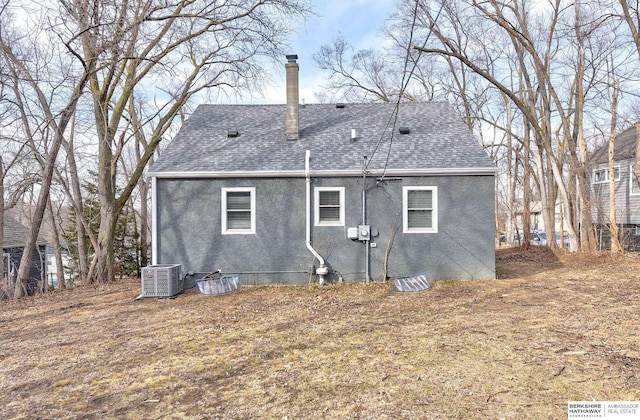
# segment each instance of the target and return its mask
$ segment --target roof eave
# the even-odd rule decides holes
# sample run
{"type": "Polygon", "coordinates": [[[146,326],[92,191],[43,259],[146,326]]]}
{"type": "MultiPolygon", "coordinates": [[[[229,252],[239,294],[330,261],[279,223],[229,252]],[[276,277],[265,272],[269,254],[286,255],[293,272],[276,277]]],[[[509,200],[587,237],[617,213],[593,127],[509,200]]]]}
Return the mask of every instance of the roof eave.
{"type": "MultiPolygon", "coordinates": [[[[279,171],[275,170],[273,171],[157,171],[151,171],[147,173],[147,177],[180,179],[192,178],[299,178],[305,178],[305,170],[279,171]]],[[[495,175],[497,168],[493,167],[471,167],[467,168],[438,168],[404,169],[370,170],[367,175],[371,176],[462,176],[495,175]]],[[[360,177],[363,175],[362,170],[311,170],[308,174],[312,177],[360,177]]]]}

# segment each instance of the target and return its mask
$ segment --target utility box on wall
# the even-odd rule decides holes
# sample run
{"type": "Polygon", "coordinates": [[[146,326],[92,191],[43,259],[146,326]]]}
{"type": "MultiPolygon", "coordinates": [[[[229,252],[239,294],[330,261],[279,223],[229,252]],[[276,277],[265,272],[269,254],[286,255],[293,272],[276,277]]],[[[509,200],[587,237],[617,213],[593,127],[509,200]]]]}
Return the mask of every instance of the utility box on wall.
{"type": "Polygon", "coordinates": [[[181,264],[162,264],[143,267],[141,276],[142,294],[137,298],[162,297],[173,297],[179,293],[179,289],[181,274],[181,264]]]}
{"type": "Polygon", "coordinates": [[[371,239],[371,230],[369,225],[362,225],[358,226],[358,240],[363,241],[367,241],[371,239]]]}

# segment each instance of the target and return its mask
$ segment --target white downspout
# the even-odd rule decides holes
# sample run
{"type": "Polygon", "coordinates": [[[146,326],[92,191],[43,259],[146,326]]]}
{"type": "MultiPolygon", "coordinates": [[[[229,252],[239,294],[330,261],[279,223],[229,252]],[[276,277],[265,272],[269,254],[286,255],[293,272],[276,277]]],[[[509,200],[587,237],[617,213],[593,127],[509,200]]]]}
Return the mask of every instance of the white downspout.
{"type": "Polygon", "coordinates": [[[310,150],[306,150],[305,159],[306,196],[306,247],[315,257],[319,262],[320,266],[316,269],[316,273],[319,277],[319,284],[325,284],[325,277],[328,273],[328,269],[325,265],[325,261],[321,255],[314,249],[311,243],[311,183],[309,166],[310,158],[310,150]]]}

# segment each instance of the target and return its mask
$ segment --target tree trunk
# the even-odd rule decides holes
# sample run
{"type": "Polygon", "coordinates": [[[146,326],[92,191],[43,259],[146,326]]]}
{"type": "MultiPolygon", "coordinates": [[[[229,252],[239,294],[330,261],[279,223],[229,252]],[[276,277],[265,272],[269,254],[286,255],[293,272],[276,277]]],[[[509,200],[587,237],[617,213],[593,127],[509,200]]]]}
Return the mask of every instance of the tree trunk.
{"type": "Polygon", "coordinates": [[[547,242],[547,246],[551,246],[551,236],[549,236],[549,230],[553,231],[553,219],[550,218],[550,208],[553,208],[553,204],[550,201],[550,194],[547,192],[551,189],[548,185],[551,181],[548,176],[547,168],[545,164],[545,160],[543,156],[543,150],[536,148],[534,155],[534,157],[537,169],[535,176],[540,193],[541,209],[541,213],[545,230],[548,238],[547,242]]]}
{"type": "Polygon", "coordinates": [[[617,110],[619,85],[616,81],[613,86],[612,103],[612,110],[610,136],[608,144],[608,164],[609,186],[609,220],[611,240],[611,253],[616,254],[622,252],[623,249],[619,239],[619,230],[617,225],[615,181],[615,159],[614,150],[617,121],[617,110]]]}
{"type": "MultiPolygon", "coordinates": [[[[146,177],[143,175],[139,177],[138,188],[140,195],[140,210],[139,233],[139,258],[140,266],[144,267],[149,264],[148,253],[148,236],[149,228],[148,211],[149,183],[146,177]]],[[[140,123],[137,111],[133,97],[129,104],[132,127],[134,129],[135,137],[136,158],[139,160],[144,156],[144,152],[148,147],[148,142],[146,139],[144,130],[140,123]]],[[[149,159],[149,164],[153,165],[153,154],[149,159]]]]}
{"type": "Polygon", "coordinates": [[[636,134],[635,157],[635,161],[632,166],[633,170],[633,173],[640,185],[640,122],[635,124],[636,130],[636,134]]]}
{"type": "Polygon", "coordinates": [[[54,139],[53,143],[48,155],[36,206],[33,213],[31,222],[19,268],[14,293],[14,298],[19,298],[24,296],[25,289],[30,276],[33,255],[44,216],[44,213],[47,206],[53,175],[55,162],[61,143],[63,133],[59,132],[54,139]]]}
{"type": "Polygon", "coordinates": [[[61,291],[66,288],[65,276],[63,263],[61,250],[61,246],[58,227],[57,222],[53,208],[53,204],[50,199],[48,207],[49,211],[49,215],[53,232],[54,251],[54,255],[56,262],[56,275],[58,283],[58,287],[61,291]]]}
{"type": "Polygon", "coordinates": [[[109,141],[103,137],[100,141],[98,182],[98,191],[100,207],[100,225],[98,235],[98,248],[96,251],[98,257],[96,266],[95,277],[98,282],[111,282],[115,280],[115,274],[113,265],[114,259],[114,250],[115,228],[117,215],[115,213],[115,199],[114,182],[112,169],[113,159],[111,146],[109,141]]]}
{"type": "Polygon", "coordinates": [[[148,252],[148,238],[149,224],[148,217],[149,219],[148,207],[149,185],[146,177],[141,177],[141,180],[139,184],[140,197],[141,201],[139,230],[140,228],[140,265],[143,267],[149,265],[148,252]]]}
{"type": "MultiPolygon", "coordinates": [[[[0,280],[2,280],[5,272],[4,261],[4,196],[4,164],[1,154],[0,157],[0,195],[3,199],[2,204],[0,204],[0,269],[0,280]]],[[[7,276],[7,282],[8,292],[10,292],[9,285],[9,276],[7,276]]]]}
{"type": "Polygon", "coordinates": [[[84,207],[82,195],[82,189],[80,184],[75,156],[74,143],[75,135],[75,113],[74,120],[71,129],[71,133],[69,137],[69,141],[64,143],[67,156],[68,171],[71,178],[71,195],[70,199],[72,200],[75,212],[75,217],[79,276],[81,284],[85,284],[90,282],[89,276],[88,259],[87,230],[85,227],[84,207]]]}
{"type": "Polygon", "coordinates": [[[517,177],[517,158],[514,168],[513,155],[513,141],[511,133],[512,120],[511,107],[511,103],[506,95],[502,94],[507,111],[507,125],[509,129],[506,134],[507,136],[507,151],[506,180],[507,192],[506,194],[507,200],[506,241],[507,245],[513,245],[514,241],[513,233],[514,231],[514,213],[516,198],[515,193],[517,177]]]}
{"type": "Polygon", "coordinates": [[[586,164],[588,157],[587,147],[584,138],[584,108],[585,96],[583,84],[586,64],[584,42],[582,31],[582,21],[580,11],[580,3],[575,3],[575,17],[574,31],[578,45],[578,63],[575,81],[575,112],[572,137],[574,141],[569,141],[569,147],[571,159],[570,164],[575,174],[576,186],[576,213],[572,214],[570,225],[574,225],[574,221],[580,221],[578,226],[580,250],[595,250],[595,236],[592,229],[593,223],[591,215],[589,197],[589,186],[586,175],[587,171],[586,164]]]}
{"type": "Polygon", "coordinates": [[[530,142],[530,128],[525,117],[524,124],[524,142],[525,148],[523,162],[523,242],[521,239],[521,244],[528,250],[530,243],[530,233],[531,229],[530,222],[531,184],[531,175],[532,167],[531,169],[530,142]]]}

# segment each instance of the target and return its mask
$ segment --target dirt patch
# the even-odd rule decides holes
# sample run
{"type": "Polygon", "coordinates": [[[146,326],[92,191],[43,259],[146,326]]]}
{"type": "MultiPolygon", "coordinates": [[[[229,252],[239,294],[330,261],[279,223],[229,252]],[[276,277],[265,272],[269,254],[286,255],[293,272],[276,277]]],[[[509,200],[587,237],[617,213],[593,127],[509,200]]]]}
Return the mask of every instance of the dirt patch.
{"type": "Polygon", "coordinates": [[[245,287],[238,293],[219,297],[201,296],[190,289],[175,299],[134,301],[141,288],[136,279],[97,287],[83,287],[0,304],[0,405],[5,418],[395,418],[565,418],[568,400],[640,400],[640,353],[637,348],[639,319],[640,261],[634,253],[614,258],[604,255],[573,255],[540,248],[525,252],[513,248],[497,252],[498,280],[435,282],[431,291],[401,294],[386,283],[319,286],[283,286],[245,287]]]}

